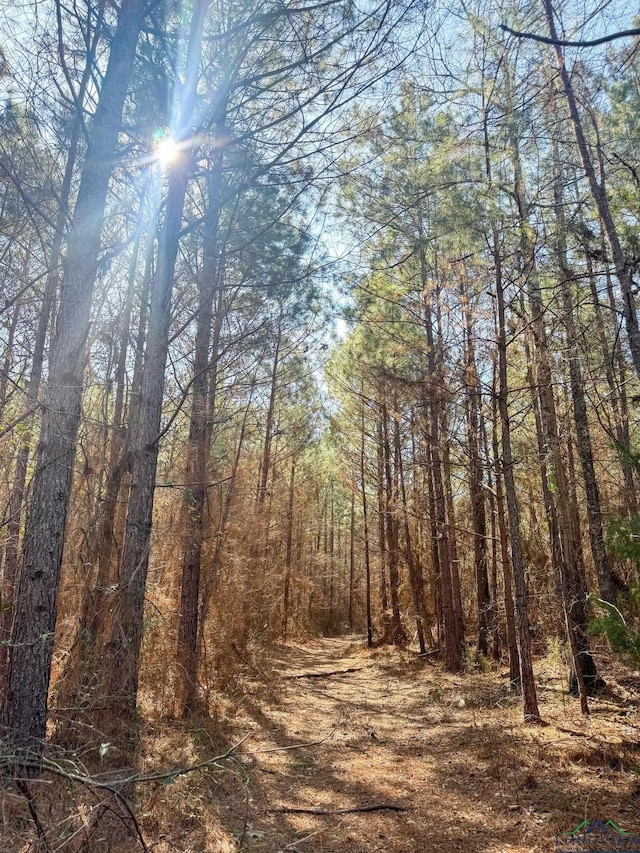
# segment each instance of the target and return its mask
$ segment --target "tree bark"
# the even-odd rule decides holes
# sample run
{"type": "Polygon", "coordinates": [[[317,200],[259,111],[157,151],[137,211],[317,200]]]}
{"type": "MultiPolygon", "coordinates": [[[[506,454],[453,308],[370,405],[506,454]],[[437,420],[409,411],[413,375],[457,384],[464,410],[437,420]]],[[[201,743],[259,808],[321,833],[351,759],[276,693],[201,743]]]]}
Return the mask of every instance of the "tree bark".
{"type": "MultiPolygon", "coordinates": [[[[586,612],[586,585],[580,559],[579,539],[571,504],[571,496],[561,449],[547,334],[544,323],[544,310],[529,218],[529,206],[525,195],[524,180],[517,139],[511,128],[512,159],[514,171],[514,192],[518,209],[520,232],[520,247],[523,281],[527,291],[536,356],[533,374],[534,386],[539,402],[539,438],[541,442],[542,460],[548,455],[554,478],[555,492],[549,496],[552,513],[557,513],[558,552],[557,557],[562,591],[561,599],[578,682],[583,686],[582,673],[591,672],[595,675],[595,664],[590,653],[586,612]]],[[[583,713],[588,713],[586,694],[581,687],[580,697],[583,713]]]]}
{"type": "Polygon", "coordinates": [[[498,364],[499,382],[498,405],[500,416],[502,439],[502,468],[505,486],[515,590],[515,608],[519,645],[520,667],[520,681],[523,697],[523,707],[525,722],[536,722],[540,720],[532,661],[525,569],[520,534],[520,516],[513,470],[514,466],[511,444],[511,431],[508,407],[508,385],[507,360],[506,325],[502,267],[496,234],[494,232],[494,255],[498,312],[498,364]]]}
{"type": "MultiPolygon", "coordinates": [[[[497,309],[498,391],[498,410],[500,418],[502,454],[501,466],[505,490],[515,593],[515,610],[520,668],[520,685],[522,690],[524,719],[528,722],[538,722],[540,718],[533,670],[526,581],[526,569],[523,557],[520,526],[520,514],[515,483],[508,396],[509,392],[508,377],[505,298],[502,260],[497,222],[492,218],[491,225],[497,309]]],[[[487,111],[485,107],[484,120],[485,171],[489,189],[493,185],[487,121],[487,111]]]]}
{"type": "Polygon", "coordinates": [[[281,310],[278,320],[275,349],[274,353],[268,406],[265,427],[265,436],[261,464],[260,481],[258,491],[258,504],[263,505],[266,499],[268,480],[271,464],[271,451],[275,413],[278,373],[282,335],[282,327],[283,315],[281,310]]]}
{"type": "Polygon", "coordinates": [[[366,488],[365,469],[365,429],[364,402],[362,402],[361,419],[360,473],[361,480],[364,542],[365,574],[366,627],[367,635],[367,647],[371,648],[373,644],[372,611],[371,602],[371,582],[370,559],[370,552],[366,488]]]}
{"type": "Polygon", "coordinates": [[[253,398],[254,384],[252,383],[251,391],[243,416],[236,447],[232,469],[215,538],[215,547],[209,570],[204,576],[202,594],[199,608],[197,650],[198,660],[202,659],[204,647],[204,631],[208,614],[212,591],[217,580],[222,559],[226,533],[234,495],[238,470],[247,429],[247,423],[253,398]]]}
{"type": "Polygon", "coordinates": [[[294,499],[295,493],[294,489],[295,479],[296,460],[294,455],[292,459],[288,498],[287,515],[286,541],[285,548],[285,571],[283,595],[283,605],[282,638],[286,643],[289,617],[290,597],[291,568],[292,568],[294,513],[294,499]]]}
{"type": "Polygon", "coordinates": [[[26,526],[22,565],[18,587],[2,716],[2,720],[12,741],[41,742],[45,734],[48,695],[65,524],[71,488],[77,435],[80,418],[85,350],[108,185],[116,152],[123,108],[144,13],[144,0],[127,0],[121,7],[92,127],[70,233],[55,337],[50,356],[50,377],[38,448],[32,495],[26,526]]]}
{"type": "Polygon", "coordinates": [[[391,643],[391,622],[388,598],[387,567],[388,557],[386,544],[385,523],[385,496],[384,473],[383,431],[381,417],[377,424],[377,477],[378,531],[380,558],[380,587],[383,633],[383,643],[391,643]]]}
{"type": "Polygon", "coordinates": [[[355,563],[355,482],[353,483],[351,494],[349,542],[349,580],[348,603],[348,626],[350,631],[353,631],[354,625],[355,563]]]}
{"type": "Polygon", "coordinates": [[[504,592],[506,630],[509,659],[509,670],[510,684],[514,687],[520,687],[520,661],[513,592],[512,571],[509,556],[509,544],[503,487],[504,477],[499,449],[498,428],[498,395],[496,386],[498,367],[494,356],[492,391],[492,414],[493,418],[492,445],[493,461],[495,473],[496,495],[496,508],[498,519],[498,528],[500,537],[501,557],[504,592]]]}
{"type": "Polygon", "coordinates": [[[433,323],[433,309],[427,271],[426,257],[422,249],[420,253],[421,272],[423,285],[425,328],[427,341],[428,397],[426,404],[428,411],[429,444],[431,455],[431,475],[433,484],[435,533],[438,551],[438,564],[440,571],[440,598],[444,627],[445,653],[445,666],[450,672],[458,671],[462,664],[462,645],[459,620],[456,616],[456,608],[454,600],[454,585],[446,507],[446,499],[443,481],[443,470],[440,446],[440,405],[439,370],[437,365],[433,323]]]}
{"type": "MultiPolygon", "coordinates": [[[[131,728],[135,717],[142,638],[144,603],[148,565],[164,385],[164,379],[169,340],[171,297],[186,189],[192,172],[192,150],[189,146],[172,165],[168,179],[165,217],[159,241],[157,270],[152,283],[148,333],[131,467],[131,486],[123,547],[119,570],[119,580],[105,660],[105,718],[101,728],[118,739],[122,735],[124,747],[132,733],[131,728]]],[[[208,4],[207,0],[202,0],[194,8],[186,60],[187,76],[182,88],[180,124],[182,134],[190,134],[195,102],[203,27],[208,4]]]]}
{"type": "MultiPolygon", "coordinates": [[[[553,48],[557,67],[560,75],[582,163],[592,196],[599,214],[605,234],[611,250],[613,263],[620,285],[623,301],[623,312],[632,360],[636,373],[640,378],[640,332],[633,290],[634,288],[630,265],[625,257],[606,193],[604,182],[599,184],[590,154],[571,79],[566,67],[562,47],[557,43],[553,48]]],[[[557,35],[552,0],[543,0],[544,7],[551,38],[557,41],[557,35]]]]}
{"type": "MultiPolygon", "coordinates": [[[[202,278],[200,282],[193,371],[189,433],[182,512],[183,538],[183,552],[177,650],[178,671],[177,700],[180,715],[185,719],[193,712],[196,702],[198,614],[202,548],[206,525],[205,510],[206,506],[208,461],[212,435],[212,410],[208,402],[209,378],[211,368],[209,352],[212,332],[214,300],[219,278],[218,247],[218,233],[222,186],[223,153],[219,147],[215,155],[215,162],[208,181],[208,215],[206,221],[202,278]]],[[[224,132],[224,118],[216,126],[215,140],[222,140],[224,132]]],[[[212,359],[217,362],[217,347],[212,359]]]]}
{"type": "Polygon", "coordinates": [[[386,402],[383,398],[381,417],[382,422],[383,454],[386,486],[385,507],[385,520],[389,570],[389,587],[391,610],[391,640],[394,645],[404,645],[407,639],[401,622],[399,598],[399,565],[400,559],[398,533],[397,506],[397,470],[392,473],[389,431],[389,419],[386,402]]]}
{"type": "Polygon", "coordinates": [[[604,541],[600,495],[594,466],[592,445],[581,366],[577,346],[577,338],[574,320],[574,309],[570,283],[571,277],[567,256],[563,202],[562,171],[557,143],[554,139],[553,144],[554,172],[554,207],[556,223],[556,252],[559,271],[563,310],[563,320],[566,332],[571,394],[575,427],[585,489],[587,516],[592,556],[596,570],[601,598],[612,603],[615,599],[611,574],[611,568],[604,541]]]}
{"type": "Polygon", "coordinates": [[[469,459],[469,492],[472,511],[474,543],[474,561],[477,609],[478,613],[478,650],[486,657],[489,652],[489,619],[490,597],[488,574],[487,533],[482,463],[480,453],[479,425],[480,385],[477,373],[473,340],[473,327],[468,295],[465,292],[464,280],[460,288],[465,330],[465,347],[464,382],[466,389],[465,403],[469,459]]]}
{"type": "Polygon", "coordinates": [[[426,618],[426,610],[424,598],[424,584],[421,566],[413,546],[409,521],[402,455],[399,418],[394,418],[394,440],[395,458],[399,476],[400,499],[402,507],[406,556],[416,621],[416,630],[421,655],[426,652],[425,634],[426,618]]]}

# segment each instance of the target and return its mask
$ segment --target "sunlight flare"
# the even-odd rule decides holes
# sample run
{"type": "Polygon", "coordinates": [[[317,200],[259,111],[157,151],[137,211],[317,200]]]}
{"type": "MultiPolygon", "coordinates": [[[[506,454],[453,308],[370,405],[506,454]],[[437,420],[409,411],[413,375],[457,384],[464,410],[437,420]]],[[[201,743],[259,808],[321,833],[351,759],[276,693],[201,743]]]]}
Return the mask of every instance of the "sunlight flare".
{"type": "Polygon", "coordinates": [[[159,129],[154,132],[152,139],[153,141],[153,158],[164,168],[174,163],[180,153],[181,147],[179,143],[173,138],[167,129],[159,129]]]}
{"type": "Polygon", "coordinates": [[[171,137],[167,136],[160,140],[156,146],[156,157],[159,163],[164,167],[171,165],[176,159],[180,151],[180,147],[171,137]]]}

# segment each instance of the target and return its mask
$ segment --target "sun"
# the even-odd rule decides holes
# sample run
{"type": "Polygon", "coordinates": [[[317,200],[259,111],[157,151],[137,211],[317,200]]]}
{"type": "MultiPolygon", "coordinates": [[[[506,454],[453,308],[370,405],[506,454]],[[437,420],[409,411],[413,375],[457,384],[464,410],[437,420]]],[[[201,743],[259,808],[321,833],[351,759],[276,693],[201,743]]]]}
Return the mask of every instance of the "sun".
{"type": "Polygon", "coordinates": [[[172,164],[176,159],[180,152],[180,146],[172,137],[166,128],[160,128],[152,134],[153,150],[153,157],[162,167],[166,167],[172,164]]]}
{"type": "Polygon", "coordinates": [[[157,143],[155,151],[157,159],[162,166],[167,166],[175,161],[180,151],[180,147],[170,136],[166,136],[157,143]]]}

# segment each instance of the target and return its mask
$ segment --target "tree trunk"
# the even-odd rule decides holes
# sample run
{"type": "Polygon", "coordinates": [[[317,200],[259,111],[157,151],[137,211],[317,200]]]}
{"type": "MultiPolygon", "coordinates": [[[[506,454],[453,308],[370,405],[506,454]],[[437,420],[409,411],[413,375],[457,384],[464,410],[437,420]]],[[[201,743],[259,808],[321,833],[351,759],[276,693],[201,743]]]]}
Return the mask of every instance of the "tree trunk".
{"type": "Polygon", "coordinates": [[[563,320],[566,332],[571,394],[578,449],[585,487],[586,504],[591,550],[598,580],[601,599],[611,602],[615,600],[611,574],[611,568],[604,541],[600,495],[594,467],[592,444],[580,361],[577,346],[577,338],[574,320],[574,309],[570,283],[571,275],[567,258],[563,201],[562,171],[557,143],[554,139],[553,144],[554,166],[554,206],[556,222],[556,253],[560,276],[560,284],[563,308],[563,320]]]}
{"type": "MultiPolygon", "coordinates": [[[[34,342],[31,368],[25,405],[25,413],[37,406],[44,363],[45,346],[53,307],[60,282],[60,263],[67,221],[72,182],[76,164],[79,140],[82,127],[81,116],[76,115],[71,130],[68,153],[61,187],[59,203],[51,249],[47,262],[47,273],[34,342]]],[[[2,600],[6,602],[13,601],[19,558],[19,545],[26,481],[33,439],[34,414],[25,419],[13,477],[7,513],[7,533],[2,578],[2,600]]],[[[0,616],[0,693],[4,690],[13,612],[12,607],[6,609],[0,616]]],[[[83,103],[93,67],[95,49],[102,27],[101,19],[97,26],[95,35],[78,91],[78,102],[83,103]]]]}
{"type": "Polygon", "coordinates": [[[50,356],[50,375],[24,541],[22,568],[18,586],[2,715],[2,720],[12,741],[41,742],[45,734],[48,695],[65,524],[72,482],[76,442],[81,410],[85,350],[108,185],[116,152],[123,108],[144,12],[144,0],[131,0],[122,3],[90,134],[86,158],[71,226],[55,337],[50,356]]]}
{"type": "MultiPolygon", "coordinates": [[[[638,511],[633,469],[625,452],[630,446],[629,418],[626,403],[624,360],[620,351],[619,345],[615,347],[613,353],[606,333],[601,304],[598,293],[590,246],[583,244],[585,258],[594,310],[598,340],[609,391],[608,395],[613,413],[614,421],[615,438],[620,454],[620,463],[623,476],[624,485],[620,492],[627,517],[633,517],[638,511]],[[621,369],[619,385],[614,374],[614,365],[616,358],[621,369]]],[[[612,300],[610,306],[614,317],[615,304],[612,300]]],[[[606,278],[610,280],[608,273],[606,278]]]]}
{"type": "Polygon", "coordinates": [[[430,462],[431,457],[430,438],[427,434],[425,438],[426,450],[426,480],[428,504],[430,540],[431,546],[430,550],[433,569],[433,606],[437,624],[437,640],[439,648],[444,646],[444,637],[443,633],[444,619],[442,604],[442,586],[439,556],[438,529],[436,515],[436,509],[432,470],[430,462]]]}
{"type": "Polygon", "coordinates": [[[293,531],[294,521],[294,489],[296,461],[294,456],[292,459],[287,512],[286,544],[285,559],[285,571],[283,597],[282,639],[286,642],[288,626],[290,601],[290,589],[292,558],[293,531]]]}
{"type": "MultiPolygon", "coordinates": [[[[218,258],[218,228],[222,188],[223,153],[218,147],[213,169],[208,178],[208,211],[204,240],[204,256],[197,317],[189,432],[183,501],[181,518],[183,529],[183,553],[177,651],[178,672],[177,703],[180,715],[186,719],[194,709],[196,700],[198,615],[202,548],[206,523],[205,515],[208,463],[212,434],[212,411],[208,400],[210,364],[209,352],[213,320],[214,297],[218,286],[219,269],[218,258]]],[[[216,128],[215,139],[221,139],[224,132],[224,120],[216,128]]],[[[212,359],[217,362],[217,346],[212,359]]]]}
{"type": "Polygon", "coordinates": [[[282,337],[282,325],[283,315],[281,311],[278,321],[271,379],[269,399],[265,428],[265,436],[261,464],[260,482],[258,492],[258,504],[263,505],[266,499],[268,480],[271,464],[271,449],[273,434],[279,362],[282,337]]]}
{"type": "MultiPolygon", "coordinates": [[[[424,584],[422,570],[412,544],[412,540],[409,522],[401,446],[399,418],[395,417],[394,422],[394,442],[396,466],[399,474],[400,497],[403,515],[406,556],[416,620],[416,630],[421,655],[426,652],[425,634],[426,618],[426,609],[424,599],[424,584]]],[[[395,406],[397,410],[397,401],[395,406]]]]}
{"type": "MultiPolygon", "coordinates": [[[[505,300],[502,261],[497,223],[492,220],[492,247],[496,283],[498,374],[498,410],[500,415],[502,454],[502,471],[505,489],[515,592],[515,612],[518,637],[520,665],[520,683],[522,691],[524,720],[528,722],[536,722],[540,720],[532,661],[525,568],[522,548],[520,526],[520,514],[515,483],[508,398],[509,391],[508,376],[505,300]]],[[[490,190],[492,186],[491,163],[486,114],[485,110],[484,133],[486,175],[490,190]]]]}
{"type": "Polygon", "coordinates": [[[56,731],[56,739],[68,746],[77,747],[91,730],[87,728],[79,710],[85,707],[91,708],[91,696],[98,667],[95,652],[98,639],[103,635],[107,613],[108,588],[113,582],[113,554],[115,518],[122,480],[128,464],[128,433],[125,423],[126,368],[135,288],[135,282],[141,233],[144,216],[144,200],[142,198],[138,218],[138,228],[129,267],[128,288],[122,318],[122,325],[114,381],[116,388],[111,428],[112,432],[103,501],[95,525],[95,530],[89,538],[89,575],[85,580],[77,637],[68,657],[56,691],[56,706],[61,707],[73,707],[79,709],[72,719],[66,718],[56,731]]]}
{"type": "Polygon", "coordinates": [[[348,609],[348,626],[351,633],[354,628],[354,595],[355,573],[355,481],[351,493],[350,517],[349,564],[349,586],[348,609]]]}
{"type": "Polygon", "coordinates": [[[0,422],[3,418],[6,401],[8,381],[11,374],[11,368],[13,356],[13,347],[15,332],[22,306],[22,304],[19,300],[15,303],[7,332],[7,340],[4,352],[4,362],[0,371],[0,422]]]}
{"type": "Polygon", "coordinates": [[[370,552],[365,473],[365,432],[364,403],[363,401],[361,415],[361,431],[360,466],[364,537],[365,579],[366,617],[367,643],[367,647],[371,648],[373,643],[371,591],[370,552]]]}
{"type": "Polygon", "coordinates": [[[442,462],[440,447],[440,408],[439,369],[436,363],[436,354],[433,324],[433,315],[426,261],[426,257],[421,249],[420,257],[424,299],[425,330],[427,339],[428,393],[427,406],[428,416],[429,445],[431,453],[431,473],[434,497],[435,530],[438,552],[438,564],[440,571],[440,598],[444,627],[445,653],[445,665],[449,672],[459,671],[462,664],[462,643],[454,599],[454,585],[446,507],[446,499],[443,481],[442,462]]]}
{"type": "Polygon", "coordinates": [[[404,645],[407,639],[401,622],[399,598],[399,550],[397,508],[397,472],[392,473],[390,444],[388,424],[388,415],[386,403],[383,399],[381,416],[382,422],[383,450],[386,487],[385,514],[386,532],[389,561],[389,588],[391,608],[391,639],[394,645],[404,645]]]}
{"type": "Polygon", "coordinates": [[[202,659],[204,647],[204,630],[208,614],[212,591],[217,580],[222,560],[225,537],[235,489],[236,479],[242,452],[254,389],[254,384],[252,383],[251,392],[244,412],[235,452],[232,469],[216,534],[215,547],[209,571],[205,573],[199,610],[198,623],[197,656],[198,660],[202,659]]]}
{"type": "MultiPolygon", "coordinates": [[[[185,195],[192,168],[192,150],[185,150],[172,165],[168,180],[165,217],[159,241],[157,270],[152,284],[148,334],[131,468],[131,486],[117,592],[105,662],[105,717],[103,731],[128,740],[135,717],[142,636],[144,603],[149,556],[151,529],[164,388],[164,378],[169,340],[171,297],[185,195]]],[[[202,0],[194,9],[186,61],[187,78],[182,88],[180,127],[190,129],[195,101],[203,25],[208,3],[202,0]]]]}
{"type": "MultiPolygon", "coordinates": [[[[634,286],[630,266],[624,254],[608,200],[604,183],[599,183],[590,154],[570,76],[565,65],[563,52],[560,45],[555,45],[553,48],[568,107],[583,167],[612,254],[613,264],[619,281],[623,299],[623,311],[631,355],[636,374],[640,377],[640,333],[634,295],[634,286]]],[[[551,38],[557,41],[557,35],[552,0],[543,0],[545,12],[551,38]]]]}
{"type": "Polygon", "coordinates": [[[377,477],[378,529],[380,560],[380,587],[383,633],[383,643],[391,643],[391,623],[388,598],[387,569],[387,555],[385,525],[385,497],[383,436],[382,421],[380,417],[377,424],[377,477]]]}
{"type": "Polygon", "coordinates": [[[498,541],[499,533],[497,521],[497,495],[492,470],[492,457],[489,445],[486,425],[481,407],[479,413],[481,443],[484,454],[484,463],[487,474],[487,487],[489,507],[491,554],[491,579],[489,621],[489,634],[492,641],[492,655],[495,661],[500,661],[500,648],[499,615],[498,606],[499,602],[498,587],[498,541]]]}
{"type": "MultiPolygon", "coordinates": [[[[523,268],[522,275],[527,290],[536,352],[534,379],[540,406],[540,423],[543,456],[548,454],[554,477],[555,491],[551,498],[553,511],[557,513],[558,544],[558,564],[562,589],[562,601],[578,682],[583,683],[581,677],[583,670],[595,672],[595,664],[590,653],[586,613],[586,586],[580,559],[578,534],[571,505],[571,497],[561,450],[547,334],[543,318],[544,308],[529,221],[529,207],[525,196],[524,181],[516,135],[511,131],[512,156],[514,171],[514,187],[520,222],[520,248],[523,268]]],[[[581,691],[581,705],[584,713],[588,713],[585,693],[581,691]]]]}
{"type": "Polygon", "coordinates": [[[502,570],[503,577],[507,644],[509,656],[509,675],[511,687],[521,687],[520,662],[515,611],[514,607],[512,573],[509,556],[509,545],[503,488],[503,481],[504,477],[499,450],[498,429],[498,394],[496,388],[498,368],[494,357],[492,389],[492,414],[493,424],[492,445],[493,461],[495,472],[496,496],[496,506],[500,539],[502,570]]]}
{"type": "Polygon", "coordinates": [[[508,384],[505,310],[501,260],[499,256],[499,245],[494,231],[494,256],[496,279],[496,289],[498,308],[498,362],[499,384],[498,405],[500,416],[502,439],[502,468],[505,486],[509,525],[515,592],[515,608],[519,645],[520,667],[520,682],[522,690],[524,719],[528,722],[536,722],[540,720],[532,662],[525,569],[520,536],[520,516],[513,470],[514,464],[511,445],[510,421],[508,407],[508,384]]]}
{"type": "MultiPolygon", "coordinates": [[[[138,669],[142,638],[142,625],[149,552],[159,439],[170,316],[170,301],[184,197],[191,166],[189,157],[184,154],[184,159],[172,169],[169,181],[165,223],[160,237],[158,266],[152,286],[148,337],[140,389],[140,400],[131,467],[131,485],[116,600],[112,607],[113,621],[108,642],[105,679],[107,706],[112,712],[111,726],[119,719],[125,729],[131,726],[135,713],[138,684],[138,669]]],[[[109,721],[104,721],[103,730],[108,731],[109,721]]]]}
{"type": "Polygon", "coordinates": [[[465,366],[464,383],[466,390],[465,405],[467,424],[469,463],[469,492],[472,511],[474,543],[474,561],[477,609],[478,613],[478,650],[487,658],[489,651],[489,618],[490,598],[487,560],[487,534],[482,463],[480,455],[479,432],[480,385],[477,373],[473,340],[473,328],[469,300],[462,280],[460,287],[465,329],[465,366]]]}

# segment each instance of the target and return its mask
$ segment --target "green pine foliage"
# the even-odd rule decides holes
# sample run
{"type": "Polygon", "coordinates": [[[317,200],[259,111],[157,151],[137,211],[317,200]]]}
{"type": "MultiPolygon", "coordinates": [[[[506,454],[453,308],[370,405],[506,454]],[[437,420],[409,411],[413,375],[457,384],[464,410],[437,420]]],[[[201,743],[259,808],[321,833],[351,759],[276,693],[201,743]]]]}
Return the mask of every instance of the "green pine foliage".
{"type": "MultiPolygon", "coordinates": [[[[598,618],[592,620],[591,627],[592,632],[606,637],[614,652],[623,656],[633,664],[640,664],[640,621],[637,617],[625,620],[621,612],[616,606],[598,599],[597,603],[603,609],[604,614],[598,618]]],[[[636,587],[630,592],[630,598],[635,604],[635,611],[640,601],[640,588],[636,587]]]]}
{"type": "MultiPolygon", "coordinates": [[[[640,572],[640,515],[629,518],[615,517],[610,521],[607,536],[608,551],[619,561],[629,561],[635,566],[636,584],[618,601],[620,607],[596,598],[595,602],[601,610],[601,615],[592,621],[591,626],[593,633],[606,637],[614,652],[623,656],[632,663],[640,665],[640,586],[636,583],[640,572]]],[[[619,454],[625,457],[637,471],[640,471],[640,453],[628,447],[616,446],[619,454]]]]}

